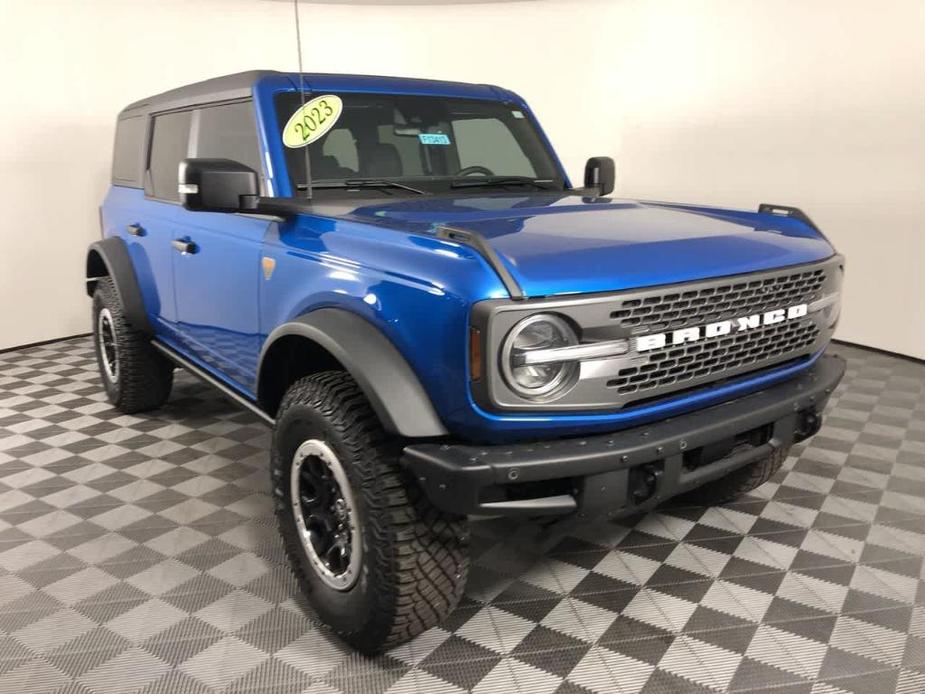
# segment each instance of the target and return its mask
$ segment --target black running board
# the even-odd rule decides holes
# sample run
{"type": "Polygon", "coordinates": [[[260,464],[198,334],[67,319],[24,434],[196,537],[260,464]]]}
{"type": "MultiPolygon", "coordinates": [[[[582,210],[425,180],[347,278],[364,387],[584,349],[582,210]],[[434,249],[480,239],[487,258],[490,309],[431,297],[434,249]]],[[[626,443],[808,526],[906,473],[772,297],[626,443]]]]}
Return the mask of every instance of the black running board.
{"type": "Polygon", "coordinates": [[[218,379],[202,368],[180,354],[173,349],[153,339],[150,343],[168,358],[180,367],[186,370],[201,380],[214,387],[226,397],[255,415],[264,423],[271,427],[275,426],[275,419],[262,410],[259,406],[240,393],[218,379]]]}

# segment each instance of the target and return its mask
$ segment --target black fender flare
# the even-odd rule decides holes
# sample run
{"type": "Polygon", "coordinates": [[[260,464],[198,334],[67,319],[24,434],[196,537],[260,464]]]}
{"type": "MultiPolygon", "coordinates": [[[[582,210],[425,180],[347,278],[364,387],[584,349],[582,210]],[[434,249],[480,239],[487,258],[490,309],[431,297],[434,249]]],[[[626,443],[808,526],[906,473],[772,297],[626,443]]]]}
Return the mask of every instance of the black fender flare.
{"type": "Polygon", "coordinates": [[[112,278],[126,319],[132,327],[149,336],[155,335],[147,314],[135,271],[124,240],[118,237],[110,237],[90,244],[86,258],[86,290],[88,295],[92,297],[99,278],[105,276],[112,278]]]}
{"type": "Polygon", "coordinates": [[[389,431],[405,437],[430,437],[445,436],[447,432],[418,378],[403,356],[388,338],[370,322],[350,311],[334,308],[321,308],[302,315],[274,329],[265,342],[258,361],[256,392],[261,393],[261,376],[264,372],[264,360],[272,345],[280,338],[294,335],[307,338],[328,351],[354,378],[368,399],[383,425],[389,431]]]}

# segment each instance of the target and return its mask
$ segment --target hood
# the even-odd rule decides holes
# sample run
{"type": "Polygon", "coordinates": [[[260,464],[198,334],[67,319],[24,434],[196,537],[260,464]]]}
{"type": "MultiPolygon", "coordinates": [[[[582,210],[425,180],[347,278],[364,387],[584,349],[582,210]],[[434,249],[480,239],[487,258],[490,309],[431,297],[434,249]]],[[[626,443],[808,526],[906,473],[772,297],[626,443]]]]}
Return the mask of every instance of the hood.
{"type": "Polygon", "coordinates": [[[440,224],[477,232],[487,240],[528,297],[623,290],[759,271],[820,260],[831,256],[834,250],[819,232],[798,219],[769,214],[673,204],[583,197],[571,194],[543,194],[442,196],[384,201],[340,211],[338,216],[409,231],[431,230],[440,224]]]}

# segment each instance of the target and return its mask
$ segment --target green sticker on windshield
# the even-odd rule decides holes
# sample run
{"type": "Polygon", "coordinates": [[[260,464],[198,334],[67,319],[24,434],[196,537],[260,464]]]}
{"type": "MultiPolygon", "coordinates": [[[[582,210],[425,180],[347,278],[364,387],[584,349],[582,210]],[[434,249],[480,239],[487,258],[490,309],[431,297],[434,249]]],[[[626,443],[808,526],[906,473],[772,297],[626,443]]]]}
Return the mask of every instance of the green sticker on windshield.
{"type": "Polygon", "coordinates": [[[290,148],[300,148],[308,145],[322,136],[332,128],[342,114],[343,106],[341,98],[335,95],[324,95],[312,99],[299,108],[290,118],[283,130],[282,135],[283,144],[290,148]]]}

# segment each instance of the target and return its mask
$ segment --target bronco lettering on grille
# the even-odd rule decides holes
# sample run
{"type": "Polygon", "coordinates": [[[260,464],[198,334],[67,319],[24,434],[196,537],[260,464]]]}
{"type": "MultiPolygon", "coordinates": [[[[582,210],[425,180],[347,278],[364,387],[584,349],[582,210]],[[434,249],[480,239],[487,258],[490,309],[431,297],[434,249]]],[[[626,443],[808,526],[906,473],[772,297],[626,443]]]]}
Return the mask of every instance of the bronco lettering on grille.
{"type": "Polygon", "coordinates": [[[667,346],[695,342],[705,338],[715,338],[734,333],[742,332],[763,326],[776,324],[806,316],[808,312],[808,304],[802,303],[783,309],[778,309],[729,320],[725,320],[707,324],[702,326],[679,329],[668,333],[661,333],[639,336],[636,340],[636,352],[642,352],[662,348],[667,346]]]}

